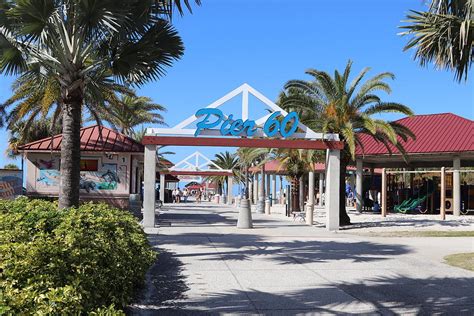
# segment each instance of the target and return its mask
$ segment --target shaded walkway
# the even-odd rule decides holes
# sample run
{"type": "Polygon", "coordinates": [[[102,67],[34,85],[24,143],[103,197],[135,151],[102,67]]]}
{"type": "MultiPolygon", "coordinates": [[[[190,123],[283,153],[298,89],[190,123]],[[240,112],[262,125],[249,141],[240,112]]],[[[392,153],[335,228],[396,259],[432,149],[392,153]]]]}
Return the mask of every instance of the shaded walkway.
{"type": "Polygon", "coordinates": [[[341,313],[423,313],[446,312],[456,314],[471,314],[474,309],[474,273],[445,265],[437,258],[447,252],[473,248],[472,240],[461,238],[440,239],[424,238],[420,240],[384,238],[375,239],[366,237],[329,233],[322,229],[307,226],[274,216],[253,214],[256,228],[251,230],[239,230],[235,229],[236,213],[233,208],[209,204],[193,205],[172,206],[160,216],[159,235],[150,235],[150,241],[162,250],[157,263],[148,275],[147,287],[131,310],[130,314],[191,314],[228,312],[239,313],[287,315],[310,312],[341,313]],[[429,247],[430,241],[439,249],[434,256],[429,247]],[[457,246],[450,250],[450,244],[455,241],[457,246]]]}

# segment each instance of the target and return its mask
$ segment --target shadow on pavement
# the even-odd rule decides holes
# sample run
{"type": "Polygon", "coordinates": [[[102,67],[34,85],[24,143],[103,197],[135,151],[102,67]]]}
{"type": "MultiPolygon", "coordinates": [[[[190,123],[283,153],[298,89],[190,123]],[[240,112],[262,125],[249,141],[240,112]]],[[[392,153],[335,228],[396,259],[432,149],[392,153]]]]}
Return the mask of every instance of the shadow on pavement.
{"type": "Polygon", "coordinates": [[[326,262],[342,260],[347,260],[351,262],[366,262],[390,259],[391,257],[406,254],[412,252],[408,246],[396,244],[381,244],[373,242],[363,241],[350,242],[346,240],[340,241],[303,240],[283,241],[267,241],[264,236],[249,234],[214,234],[186,233],[172,236],[162,235],[152,235],[148,237],[152,244],[164,243],[168,245],[191,246],[200,246],[199,251],[182,253],[176,256],[181,257],[198,257],[202,260],[251,260],[256,257],[276,261],[281,264],[287,264],[317,262],[326,262]],[[209,249],[209,251],[203,251],[203,247],[209,249]]]}

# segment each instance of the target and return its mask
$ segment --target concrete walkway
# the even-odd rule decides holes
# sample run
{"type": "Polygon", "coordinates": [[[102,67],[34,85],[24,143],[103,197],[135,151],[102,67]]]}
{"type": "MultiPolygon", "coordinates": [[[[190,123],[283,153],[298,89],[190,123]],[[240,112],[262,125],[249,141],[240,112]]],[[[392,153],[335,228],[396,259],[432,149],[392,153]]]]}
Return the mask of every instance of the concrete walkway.
{"type": "Polygon", "coordinates": [[[237,211],[233,207],[204,204],[169,205],[159,218],[160,226],[154,234],[150,234],[150,240],[160,253],[157,263],[147,276],[147,286],[137,303],[131,306],[130,314],[149,315],[163,315],[172,314],[187,315],[215,313],[289,315],[310,313],[341,314],[423,314],[444,313],[456,315],[474,315],[474,273],[444,264],[442,258],[447,254],[474,251],[474,241],[468,238],[372,238],[339,233],[329,233],[321,228],[309,227],[300,222],[294,222],[280,215],[253,215],[255,228],[251,230],[239,230],[235,228],[237,211]]]}

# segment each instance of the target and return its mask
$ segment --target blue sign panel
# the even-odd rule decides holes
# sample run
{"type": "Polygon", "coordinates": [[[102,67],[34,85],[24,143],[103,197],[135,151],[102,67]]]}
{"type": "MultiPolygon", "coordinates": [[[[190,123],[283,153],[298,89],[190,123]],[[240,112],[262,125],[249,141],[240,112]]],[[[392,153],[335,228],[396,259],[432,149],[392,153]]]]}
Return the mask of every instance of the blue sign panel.
{"type": "MultiPolygon", "coordinates": [[[[202,120],[197,122],[196,130],[194,136],[198,136],[203,130],[210,129],[219,129],[221,135],[225,136],[229,135],[234,136],[246,136],[251,137],[257,132],[257,125],[255,121],[251,120],[234,119],[233,114],[231,114],[226,118],[222,111],[216,108],[204,108],[197,111],[195,115],[202,120]]],[[[299,122],[299,118],[296,112],[291,112],[284,116],[278,111],[273,113],[268,118],[264,124],[262,129],[264,134],[269,137],[274,137],[280,135],[285,138],[292,136],[297,130],[299,122]]]]}

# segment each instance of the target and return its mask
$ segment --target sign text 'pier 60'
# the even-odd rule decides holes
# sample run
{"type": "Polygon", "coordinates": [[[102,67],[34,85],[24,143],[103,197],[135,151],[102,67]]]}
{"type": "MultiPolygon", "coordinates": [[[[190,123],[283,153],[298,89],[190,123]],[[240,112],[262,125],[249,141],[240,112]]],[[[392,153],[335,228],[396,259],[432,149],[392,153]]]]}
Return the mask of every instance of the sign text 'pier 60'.
{"type": "Polygon", "coordinates": [[[286,116],[282,115],[280,111],[273,112],[266,120],[262,127],[258,126],[256,122],[248,119],[244,121],[241,119],[234,119],[233,114],[226,116],[220,109],[214,108],[204,108],[198,110],[195,115],[199,120],[196,124],[196,130],[193,136],[199,136],[202,130],[217,128],[220,126],[219,131],[222,136],[230,135],[235,136],[244,136],[251,137],[256,133],[258,128],[262,128],[263,133],[269,137],[280,135],[284,138],[292,136],[298,130],[299,119],[296,112],[289,112],[286,116]]]}

